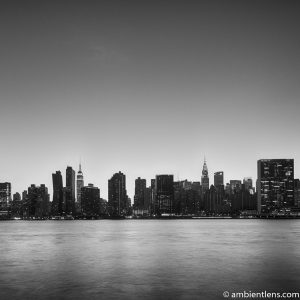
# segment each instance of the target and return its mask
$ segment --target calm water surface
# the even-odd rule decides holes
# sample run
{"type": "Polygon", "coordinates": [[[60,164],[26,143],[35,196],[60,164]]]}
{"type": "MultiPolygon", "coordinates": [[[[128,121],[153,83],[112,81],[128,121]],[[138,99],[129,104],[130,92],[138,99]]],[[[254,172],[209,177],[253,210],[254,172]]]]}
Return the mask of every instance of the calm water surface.
{"type": "Polygon", "coordinates": [[[267,290],[271,292],[280,291],[286,292],[299,291],[300,283],[300,220],[114,220],[100,220],[96,221],[16,221],[0,222],[0,299],[224,299],[222,295],[224,291],[234,292],[267,290]]]}

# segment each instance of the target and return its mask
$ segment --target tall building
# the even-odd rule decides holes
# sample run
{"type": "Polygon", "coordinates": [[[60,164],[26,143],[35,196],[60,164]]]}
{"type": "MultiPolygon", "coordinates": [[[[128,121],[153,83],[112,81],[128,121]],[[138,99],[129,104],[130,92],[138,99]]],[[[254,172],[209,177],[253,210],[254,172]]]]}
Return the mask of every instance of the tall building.
{"type": "Polygon", "coordinates": [[[295,179],[294,182],[294,199],[295,207],[296,207],[300,208],[300,181],[299,179],[295,179]]]}
{"type": "Polygon", "coordinates": [[[224,172],[222,171],[218,171],[220,172],[215,172],[214,175],[214,186],[217,187],[224,186],[224,172]]]}
{"type": "Polygon", "coordinates": [[[65,213],[68,215],[74,215],[76,214],[75,205],[75,171],[71,168],[73,167],[68,166],[66,170],[66,176],[65,203],[65,213]]]}
{"type": "Polygon", "coordinates": [[[155,185],[155,193],[156,197],[155,202],[155,213],[159,215],[162,214],[169,214],[174,213],[174,184],[173,175],[158,175],[156,176],[155,185]]]}
{"type": "Polygon", "coordinates": [[[9,205],[10,205],[11,199],[11,183],[7,182],[3,182],[5,183],[0,183],[0,210],[7,210],[9,205]]]}
{"type": "Polygon", "coordinates": [[[64,211],[63,213],[63,181],[62,176],[60,171],[56,171],[56,173],[52,174],[53,190],[53,198],[51,210],[51,214],[54,216],[59,216],[63,215],[64,211]]]}
{"type": "Polygon", "coordinates": [[[77,174],[77,178],[76,182],[77,186],[76,189],[77,187],[77,202],[80,208],[81,204],[81,188],[84,187],[84,181],[83,174],[81,168],[81,162],[79,165],[79,170],[77,174]]]}
{"type": "Polygon", "coordinates": [[[126,177],[123,173],[119,171],[119,173],[115,173],[108,181],[108,208],[110,216],[123,216],[127,214],[129,209],[129,202],[126,189],[126,177]]]}
{"type": "Polygon", "coordinates": [[[204,160],[203,168],[202,170],[201,183],[203,192],[207,191],[208,189],[209,191],[209,181],[208,170],[205,158],[204,160]]]}
{"type": "Polygon", "coordinates": [[[139,176],[135,181],[135,187],[134,204],[134,208],[139,210],[143,210],[145,205],[146,189],[146,179],[141,179],[139,176]]]}
{"type": "Polygon", "coordinates": [[[90,216],[95,216],[100,214],[100,189],[96,187],[93,186],[93,184],[88,184],[88,186],[82,187],[81,190],[81,210],[83,215],[90,216]]]}
{"type": "Polygon", "coordinates": [[[263,159],[258,161],[257,169],[258,169],[257,199],[258,211],[261,214],[269,214],[277,211],[281,209],[294,207],[294,159],[263,159]]]}

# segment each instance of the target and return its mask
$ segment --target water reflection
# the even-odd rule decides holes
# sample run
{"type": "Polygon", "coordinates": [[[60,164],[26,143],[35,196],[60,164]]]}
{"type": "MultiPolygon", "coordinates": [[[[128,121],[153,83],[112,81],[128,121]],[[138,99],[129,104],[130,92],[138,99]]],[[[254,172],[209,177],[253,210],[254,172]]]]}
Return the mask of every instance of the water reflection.
{"type": "Polygon", "coordinates": [[[161,299],[222,299],[222,291],[259,291],[263,290],[276,291],[296,291],[300,285],[300,222],[296,220],[273,221],[265,220],[127,220],[114,221],[95,221],[0,222],[1,280],[0,299],[7,299],[132,299],[136,298],[161,299]]]}

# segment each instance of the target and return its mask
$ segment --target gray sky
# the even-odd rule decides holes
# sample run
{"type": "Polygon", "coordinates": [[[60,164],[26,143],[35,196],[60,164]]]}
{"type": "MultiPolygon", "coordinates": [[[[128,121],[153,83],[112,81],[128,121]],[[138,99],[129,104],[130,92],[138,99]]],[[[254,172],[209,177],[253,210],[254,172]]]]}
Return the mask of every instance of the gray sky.
{"type": "Polygon", "coordinates": [[[107,199],[107,180],[119,170],[126,174],[128,195],[133,198],[134,179],[140,176],[147,179],[147,185],[156,174],[165,173],[174,174],[175,179],[200,181],[204,155],[206,155],[211,184],[214,172],[224,170],[226,181],[251,176],[256,180],[256,160],[262,158],[295,158],[295,177],[300,177],[299,129],[300,125],[300,67],[299,63],[300,43],[300,1],[76,1],[40,1],[1,1],[0,20],[0,96],[1,164],[0,181],[11,181],[13,192],[25,190],[32,183],[45,183],[52,190],[51,174],[58,170],[62,171],[65,185],[65,168],[70,164],[77,172],[80,156],[86,184],[93,183],[100,188],[102,197],[107,199]]]}

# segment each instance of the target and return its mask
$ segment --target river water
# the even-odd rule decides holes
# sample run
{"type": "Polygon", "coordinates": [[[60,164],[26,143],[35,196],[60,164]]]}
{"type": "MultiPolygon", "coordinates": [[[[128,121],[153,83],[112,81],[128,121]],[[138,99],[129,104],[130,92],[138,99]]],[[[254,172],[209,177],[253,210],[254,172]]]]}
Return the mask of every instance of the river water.
{"type": "Polygon", "coordinates": [[[250,291],[289,292],[300,291],[300,220],[239,220],[215,219],[213,220],[130,220],[60,221],[0,221],[0,299],[223,299],[223,291],[236,292],[250,291]]]}

